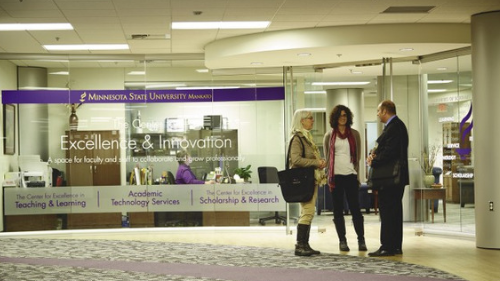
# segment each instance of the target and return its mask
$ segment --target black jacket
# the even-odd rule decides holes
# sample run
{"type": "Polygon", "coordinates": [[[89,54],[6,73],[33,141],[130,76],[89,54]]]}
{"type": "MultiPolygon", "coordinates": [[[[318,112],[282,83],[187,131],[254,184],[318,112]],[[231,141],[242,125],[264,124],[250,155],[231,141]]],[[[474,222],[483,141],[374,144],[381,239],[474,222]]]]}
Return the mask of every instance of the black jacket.
{"type": "Polygon", "coordinates": [[[395,116],[384,129],[382,133],[377,140],[377,145],[375,152],[376,157],[372,160],[371,167],[375,168],[387,165],[393,165],[398,159],[402,162],[401,170],[402,174],[401,175],[402,185],[409,185],[408,155],[408,142],[409,144],[407,128],[404,123],[396,116],[395,116]]]}

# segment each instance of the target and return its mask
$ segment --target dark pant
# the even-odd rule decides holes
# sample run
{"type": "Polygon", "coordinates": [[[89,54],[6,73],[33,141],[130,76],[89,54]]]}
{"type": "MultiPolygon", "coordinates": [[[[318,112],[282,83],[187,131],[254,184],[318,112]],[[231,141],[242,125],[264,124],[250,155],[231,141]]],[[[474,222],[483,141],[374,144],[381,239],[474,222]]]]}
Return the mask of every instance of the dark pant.
{"type": "Polygon", "coordinates": [[[381,226],[380,235],[381,249],[391,251],[402,248],[403,234],[403,213],[402,200],[404,192],[404,186],[396,185],[398,186],[387,186],[381,187],[378,193],[381,226]]]}
{"type": "Polygon", "coordinates": [[[346,241],[346,230],[344,216],[344,196],[347,200],[347,204],[352,215],[352,218],[355,230],[358,237],[358,242],[364,242],[364,226],[363,217],[360,210],[359,203],[359,184],[356,175],[353,174],[349,175],[335,175],[335,187],[331,193],[333,204],[334,219],[333,219],[339,239],[339,241],[346,241]]]}
{"type": "Polygon", "coordinates": [[[352,174],[350,175],[335,175],[335,187],[331,193],[332,197],[334,218],[339,218],[343,217],[344,205],[344,195],[347,200],[348,206],[350,211],[352,215],[353,220],[361,219],[362,216],[359,205],[359,184],[357,179],[357,175],[352,174]]]}

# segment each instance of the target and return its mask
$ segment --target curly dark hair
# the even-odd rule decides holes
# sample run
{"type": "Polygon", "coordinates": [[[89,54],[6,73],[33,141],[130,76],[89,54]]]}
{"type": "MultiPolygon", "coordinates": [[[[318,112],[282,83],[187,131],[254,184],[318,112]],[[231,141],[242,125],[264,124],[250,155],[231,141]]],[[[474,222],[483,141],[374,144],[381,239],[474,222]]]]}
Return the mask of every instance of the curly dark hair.
{"type": "Polygon", "coordinates": [[[347,107],[343,105],[336,105],[332,110],[329,116],[329,121],[331,128],[337,128],[338,124],[338,121],[341,115],[342,110],[346,113],[347,117],[347,121],[346,126],[351,127],[353,123],[353,115],[350,109],[347,107]]]}

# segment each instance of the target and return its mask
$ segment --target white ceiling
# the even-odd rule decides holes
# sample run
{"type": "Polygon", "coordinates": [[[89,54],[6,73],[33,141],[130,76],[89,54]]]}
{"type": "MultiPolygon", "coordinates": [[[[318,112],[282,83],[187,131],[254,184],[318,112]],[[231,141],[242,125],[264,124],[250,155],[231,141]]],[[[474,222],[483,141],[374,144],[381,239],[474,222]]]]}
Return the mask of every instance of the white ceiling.
{"type": "MultiPolygon", "coordinates": [[[[388,24],[423,24],[440,23],[469,24],[472,15],[487,11],[500,10],[500,0],[287,0],[9,0],[0,0],[0,23],[37,23],[70,22],[75,29],[71,31],[0,31],[0,59],[8,59],[21,66],[62,67],[136,67],[145,61],[152,62],[150,66],[179,66],[204,67],[206,46],[234,39],[238,36],[250,36],[270,34],[282,31],[336,27],[388,24]],[[264,30],[171,30],[170,25],[174,21],[271,21],[269,27],[264,30]],[[121,51],[81,51],[67,52],[47,51],[41,46],[47,44],[95,44],[99,43],[129,44],[130,49],[121,51]],[[392,6],[436,6],[427,13],[405,13],[387,14],[382,12],[392,6]],[[104,62],[91,59],[106,55],[110,61],[104,62]],[[112,58],[132,58],[132,61],[112,61],[112,58]],[[142,39],[132,39],[132,35],[149,35],[142,39]],[[62,60],[46,60],[48,56],[62,60]],[[69,64],[63,58],[72,58],[69,64]],[[196,10],[202,14],[196,15],[196,10]]],[[[331,58],[350,51],[347,61],[354,62],[365,61],[369,58],[380,58],[393,56],[395,45],[380,43],[365,47],[345,45],[341,46],[326,46],[313,58],[303,57],[298,65],[319,65],[332,63],[331,58]]],[[[221,61],[214,70],[227,68],[233,69],[241,62],[240,67],[248,67],[248,60],[258,58],[263,62],[263,67],[281,65],[287,61],[296,60],[296,52],[282,50],[278,52],[242,55],[225,63],[221,61]]],[[[451,45],[441,44],[434,42],[418,42],[419,53],[408,54],[409,57],[449,50],[451,45]]],[[[353,65],[325,70],[335,75],[350,75],[353,65]]],[[[363,68],[364,75],[380,74],[381,66],[363,68]]],[[[458,48],[469,44],[454,44],[458,48]]],[[[299,51],[307,52],[307,47],[299,51]]]]}

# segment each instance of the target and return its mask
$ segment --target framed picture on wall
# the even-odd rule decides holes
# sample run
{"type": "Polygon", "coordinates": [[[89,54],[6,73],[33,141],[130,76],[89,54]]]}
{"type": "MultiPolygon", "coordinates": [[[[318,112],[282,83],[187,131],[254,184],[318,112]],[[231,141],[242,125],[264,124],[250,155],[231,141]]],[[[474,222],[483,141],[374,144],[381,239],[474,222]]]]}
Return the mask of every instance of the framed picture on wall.
{"type": "Polygon", "coordinates": [[[3,134],[4,142],[3,140],[4,148],[4,154],[9,155],[15,155],[15,105],[5,104],[3,107],[3,134]]]}

